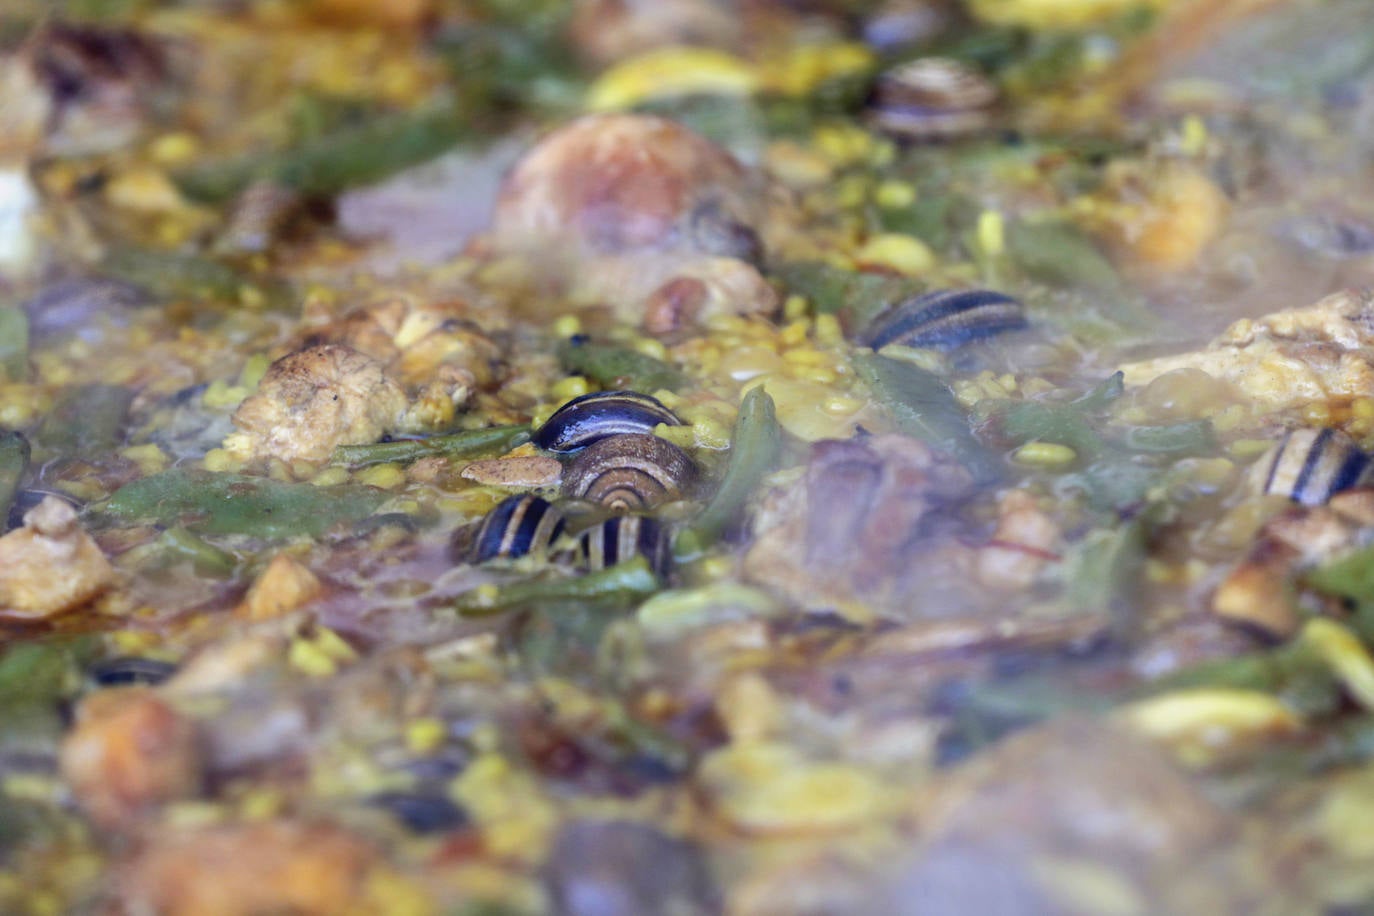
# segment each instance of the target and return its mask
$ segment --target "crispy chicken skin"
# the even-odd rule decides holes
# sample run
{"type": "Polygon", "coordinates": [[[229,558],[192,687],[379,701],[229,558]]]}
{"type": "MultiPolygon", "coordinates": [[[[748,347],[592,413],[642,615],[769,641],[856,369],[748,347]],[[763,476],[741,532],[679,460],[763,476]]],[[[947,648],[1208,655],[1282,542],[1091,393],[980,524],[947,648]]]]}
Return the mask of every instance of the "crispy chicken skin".
{"type": "Polygon", "coordinates": [[[288,461],[323,462],[339,445],[369,443],[396,428],[407,406],[405,393],[376,360],[346,346],[327,344],[300,350],[272,363],[256,392],[244,400],[233,416],[234,423],[246,436],[245,444],[255,457],[273,457],[288,461]]]}
{"type": "Polygon", "coordinates": [[[0,538],[0,615],[30,618],[47,617],[77,608],[105,591],[114,582],[115,574],[100,549],[80,526],[76,512],[68,502],[54,497],[49,497],[24,516],[24,526],[0,538]]]}
{"type": "Polygon", "coordinates": [[[1348,399],[1374,392],[1374,294],[1365,290],[1346,290],[1326,297],[1307,307],[1283,310],[1257,319],[1238,320],[1205,349],[1124,365],[1125,383],[1140,386],[1170,371],[1187,368],[1200,369],[1214,377],[1230,382],[1269,412],[1309,402],[1348,399]]]}

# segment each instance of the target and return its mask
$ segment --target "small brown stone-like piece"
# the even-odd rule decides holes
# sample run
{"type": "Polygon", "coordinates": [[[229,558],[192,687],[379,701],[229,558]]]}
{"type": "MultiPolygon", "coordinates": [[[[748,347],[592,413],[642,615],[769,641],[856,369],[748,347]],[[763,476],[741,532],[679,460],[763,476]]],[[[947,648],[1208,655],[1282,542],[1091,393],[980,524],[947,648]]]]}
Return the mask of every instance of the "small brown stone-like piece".
{"type": "Polygon", "coordinates": [[[272,821],[263,823],[239,824],[159,833],[134,861],[119,892],[127,912],[155,912],[164,916],[249,916],[266,913],[288,913],[311,916],[353,912],[377,912],[365,900],[365,884],[375,865],[376,851],[363,840],[333,825],[272,821]]]}
{"type": "Polygon", "coordinates": [[[256,621],[272,619],[290,612],[313,600],[321,594],[323,587],[319,580],[309,569],[285,554],[277,554],[250,589],[237,611],[240,616],[256,621]]]}
{"type": "Polygon", "coordinates": [[[329,344],[306,348],[272,363],[255,394],[243,401],[232,420],[247,436],[254,457],[275,457],[285,461],[325,462],[339,445],[372,443],[396,426],[407,405],[405,393],[376,360],[346,346],[329,344]]]}
{"type": "Polygon", "coordinates": [[[201,784],[201,757],[196,727],[147,687],[109,689],[91,695],[79,707],[76,725],[61,748],[61,772],[83,810],[97,823],[106,827],[119,827],[155,805],[196,794],[201,784]]]}
{"type": "Polygon", "coordinates": [[[559,486],[563,471],[562,464],[556,459],[545,456],[520,455],[471,462],[461,472],[461,477],[484,485],[522,489],[559,486]]]}
{"type": "Polygon", "coordinates": [[[0,615],[29,618],[47,617],[77,608],[105,591],[114,582],[115,574],[99,548],[80,526],[75,510],[66,501],[50,496],[25,515],[23,527],[0,538],[0,615]]]}

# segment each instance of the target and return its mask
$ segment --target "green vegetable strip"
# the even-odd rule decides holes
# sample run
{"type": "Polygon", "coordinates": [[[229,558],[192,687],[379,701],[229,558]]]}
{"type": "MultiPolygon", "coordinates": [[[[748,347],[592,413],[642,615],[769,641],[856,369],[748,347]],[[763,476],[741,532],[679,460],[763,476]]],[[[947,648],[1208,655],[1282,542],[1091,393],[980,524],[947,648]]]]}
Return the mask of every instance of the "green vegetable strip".
{"type": "Polygon", "coordinates": [[[417,440],[403,440],[363,445],[342,446],[336,449],[331,463],[356,467],[385,463],[408,463],[425,457],[438,456],[459,458],[508,449],[516,444],[518,438],[528,433],[529,427],[524,424],[492,427],[417,440]]]}
{"type": "Polygon", "coordinates": [[[176,468],[125,485],[97,511],[117,519],[186,527],[205,534],[239,534],[271,539],[301,536],[318,537],[338,522],[354,521],[370,514],[389,498],[387,493],[372,488],[353,486],[317,487],[307,483],[287,483],[242,475],[176,468]]]}
{"type": "Polygon", "coordinates": [[[946,452],[959,461],[980,481],[990,481],[999,474],[999,463],[970,432],[966,416],[943,381],[936,375],[913,365],[873,354],[860,354],[853,359],[859,375],[888,410],[900,431],[946,452]]]}
{"type": "Polygon", "coordinates": [[[22,381],[28,378],[29,325],[26,313],[20,308],[0,308],[0,378],[6,378],[11,381],[22,381]]]}
{"type": "Polygon", "coordinates": [[[642,556],[632,560],[578,577],[523,581],[501,587],[494,592],[478,589],[460,596],[453,606],[460,615],[471,617],[480,617],[522,606],[535,606],[550,602],[582,601],[593,602],[631,600],[647,597],[658,591],[661,584],[642,556]]]}
{"type": "Polygon", "coordinates": [[[199,538],[181,526],[163,531],[157,542],[168,554],[190,561],[201,574],[226,576],[233,572],[237,564],[237,560],[234,555],[220,549],[199,538]]]}
{"type": "Polygon", "coordinates": [[[0,431],[0,532],[5,529],[4,521],[8,515],[23,476],[28,466],[30,455],[30,445],[21,433],[10,431],[0,431]]]}
{"type": "Polygon", "coordinates": [[[715,542],[742,513],[747,501],[767,474],[775,468],[781,451],[782,433],[776,418],[774,401],[760,385],[749,391],[743,399],[732,433],[729,463],[718,490],[694,523],[691,530],[699,546],[715,542]]]}
{"type": "Polygon", "coordinates": [[[100,266],[101,273],[134,284],[166,299],[210,299],[233,303],[241,301],[246,293],[260,296],[264,305],[273,308],[283,308],[291,303],[292,295],[289,285],[280,281],[251,278],[228,266],[207,258],[190,255],[128,247],[121,247],[110,252],[100,266]]]}
{"type": "Polygon", "coordinates": [[[1070,447],[1081,456],[1090,459],[1102,454],[1107,444],[1094,430],[1077,408],[1028,401],[1006,403],[999,406],[993,415],[994,421],[1004,437],[1014,446],[1034,441],[1054,443],[1070,447]]]}
{"type": "Polygon", "coordinates": [[[567,340],[558,346],[558,358],[565,369],[586,376],[606,388],[623,388],[648,393],[660,389],[677,390],[686,384],[686,378],[678,369],[660,360],[625,347],[590,342],[567,340]]]}
{"type": "Polygon", "coordinates": [[[225,202],[255,180],[272,181],[307,195],[328,197],[352,187],[373,183],[399,171],[436,157],[456,145],[468,133],[466,123],[447,105],[417,111],[384,116],[310,140],[293,149],[195,166],[173,176],[181,190],[195,200],[211,203],[225,202]]]}
{"type": "Polygon", "coordinates": [[[1125,431],[1121,438],[1122,444],[1128,449],[1138,452],[1172,454],[1205,452],[1215,448],[1216,442],[1210,420],[1205,419],[1165,426],[1134,427],[1125,431]]]}

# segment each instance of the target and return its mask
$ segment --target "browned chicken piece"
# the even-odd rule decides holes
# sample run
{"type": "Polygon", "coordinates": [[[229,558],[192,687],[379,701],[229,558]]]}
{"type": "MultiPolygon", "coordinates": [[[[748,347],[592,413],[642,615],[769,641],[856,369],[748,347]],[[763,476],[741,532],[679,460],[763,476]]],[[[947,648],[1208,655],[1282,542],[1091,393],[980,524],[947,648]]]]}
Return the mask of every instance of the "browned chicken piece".
{"type": "Polygon", "coordinates": [[[81,527],[75,510],[64,500],[51,496],[24,515],[24,526],[0,538],[0,616],[31,618],[47,617],[77,608],[107,590],[115,581],[115,573],[98,546],[81,527]]]}
{"type": "Polygon", "coordinates": [[[1276,639],[1293,636],[1303,623],[1293,599],[1292,584],[1296,574],[1374,540],[1374,489],[1354,489],[1335,494],[1326,506],[1293,507],[1265,523],[1246,558],[1230,572],[1212,596],[1212,611],[1224,620],[1256,630],[1276,639]]]}
{"type": "MultiPolygon", "coordinates": [[[[41,150],[50,155],[81,155],[103,152],[125,146],[137,139],[152,117],[156,93],[166,85],[170,65],[164,48],[151,37],[133,30],[53,22],[36,31],[10,61],[0,63],[0,70],[12,65],[26,70],[31,93],[6,97],[19,100],[30,124],[42,124],[41,150]]],[[[10,127],[9,117],[0,122],[10,127]]]]}
{"type": "Polygon", "coordinates": [[[653,296],[674,304],[655,306],[654,327],[670,327],[716,312],[757,313],[775,310],[778,299],[753,265],[764,251],[757,227],[764,221],[767,192],[762,183],[722,148],[673,121],[645,115],[611,114],[583,117],[543,138],[510,172],[501,190],[488,243],[493,253],[529,257],[532,269],[546,271],[572,289],[575,298],[608,303],[624,319],[639,321],[653,296]],[[682,277],[694,280],[689,290],[681,287],[682,277]]]}
{"type": "Polygon", "coordinates": [[[756,542],[745,558],[745,575],[753,581],[772,587],[806,607],[844,604],[858,600],[881,604],[891,599],[897,578],[907,570],[923,519],[933,507],[967,493],[973,481],[965,469],[943,462],[926,446],[904,436],[887,435],[865,439],[829,440],[814,443],[803,486],[779,488],[766,496],[755,526],[756,542]]]}
{"type": "Polygon", "coordinates": [[[1205,349],[1129,364],[1122,367],[1128,385],[1143,385],[1168,372],[1180,369],[1199,369],[1238,388],[1269,412],[1313,402],[1340,401],[1368,395],[1374,388],[1374,291],[1347,290],[1328,296],[1309,306],[1281,311],[1260,318],[1238,320],[1205,349]]]}
{"type": "MultiPolygon", "coordinates": [[[[1204,854],[1235,833],[1237,825],[1229,814],[1209,800],[1162,750],[1119,729],[1084,719],[1070,719],[1013,736],[966,764],[931,782],[918,811],[929,856],[957,848],[981,861],[998,861],[1003,866],[1026,865],[1052,900],[1058,886],[1056,864],[1095,870],[1137,887],[1161,887],[1161,881],[1185,880],[1189,867],[1207,868],[1204,854]]],[[[897,882],[902,891],[919,899],[921,882],[907,880],[927,873],[919,864],[897,882]]],[[[1059,907],[1047,906],[1026,911],[1062,912],[1059,907]]],[[[965,888],[970,903],[978,898],[977,889],[965,888]]]]}
{"type": "Polygon", "coordinates": [[[257,916],[268,913],[287,913],[310,916],[368,911],[363,889],[377,857],[374,849],[363,840],[333,825],[281,821],[159,832],[131,864],[120,889],[122,900],[128,912],[146,912],[172,916],[257,916]]]}
{"type": "Polygon", "coordinates": [[[312,601],[322,593],[323,585],[311,570],[284,552],[275,556],[249,590],[243,601],[236,610],[237,614],[249,620],[258,621],[273,619],[284,615],[312,601]]]}
{"type": "Polygon", "coordinates": [[[78,709],[76,726],[67,736],[61,748],[61,772],[84,812],[107,829],[122,827],[149,809],[169,801],[193,796],[201,788],[202,772],[199,741],[195,725],[147,687],[107,689],[89,696],[78,709]]]}
{"type": "Polygon", "coordinates": [[[568,28],[568,37],[579,55],[590,63],[603,66],[655,48],[672,45],[694,45],[725,49],[737,46],[742,38],[736,3],[725,0],[576,0],[568,28]]]}
{"type": "Polygon", "coordinates": [[[339,445],[372,443],[399,426],[408,405],[404,391],[378,361],[346,346],[329,344],[306,348],[278,360],[270,366],[257,391],[240,405],[232,419],[244,436],[228,444],[249,451],[253,457],[273,457],[286,461],[324,462],[339,445]]]}

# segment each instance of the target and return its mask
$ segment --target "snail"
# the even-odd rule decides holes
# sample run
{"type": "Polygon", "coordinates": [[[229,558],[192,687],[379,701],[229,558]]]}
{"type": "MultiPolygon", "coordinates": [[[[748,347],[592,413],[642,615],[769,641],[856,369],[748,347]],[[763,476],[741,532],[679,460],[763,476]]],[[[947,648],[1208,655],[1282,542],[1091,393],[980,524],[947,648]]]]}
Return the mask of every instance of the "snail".
{"type": "Polygon", "coordinates": [[[1270,456],[1257,465],[1263,475],[1263,493],[1284,496],[1295,502],[1309,506],[1324,505],[1336,493],[1358,486],[1367,478],[1371,460],[1348,434],[1328,428],[1320,430],[1300,429],[1289,431],[1270,456]]]}
{"type": "Polygon", "coordinates": [[[530,554],[542,554],[563,533],[564,521],[562,513],[546,500],[534,495],[526,494],[509,497],[502,501],[485,516],[478,530],[472,550],[473,563],[481,563],[496,558],[516,558],[530,554]]]}
{"type": "Polygon", "coordinates": [[[859,343],[877,350],[890,344],[941,350],[952,350],[977,340],[1028,327],[1024,309],[1020,302],[1004,294],[989,290],[969,289],[931,291],[901,302],[879,316],[857,337],[859,343]]]}
{"type": "Polygon", "coordinates": [[[631,433],[650,433],[658,425],[681,426],[682,422],[661,402],[650,396],[631,391],[608,391],[588,394],[575,398],[558,409],[533,435],[532,440],[538,448],[557,453],[571,453],[612,436],[631,433]]]}
{"type": "Polygon", "coordinates": [[[695,479],[696,469],[691,459],[679,448],[656,436],[639,434],[624,434],[603,439],[586,448],[570,463],[564,475],[562,489],[564,496],[599,503],[617,512],[649,510],[661,504],[681,498],[695,479]]]}
{"type": "Polygon", "coordinates": [[[578,539],[585,568],[593,571],[607,568],[639,556],[645,557],[653,571],[661,575],[665,575],[671,562],[670,544],[667,530],[654,519],[636,515],[618,515],[610,518],[584,531],[578,539]]]}
{"type": "Polygon", "coordinates": [[[110,687],[136,685],[157,685],[163,683],[176,673],[177,666],[169,662],[151,658],[132,656],[121,656],[100,661],[91,666],[88,673],[92,682],[98,687],[110,687]]]}
{"type": "Polygon", "coordinates": [[[910,61],[884,73],[877,82],[868,116],[871,123],[878,129],[896,138],[917,141],[943,140],[975,134],[988,128],[992,120],[992,109],[999,95],[996,86],[979,71],[959,61],[941,57],[926,57],[910,61]]]}

